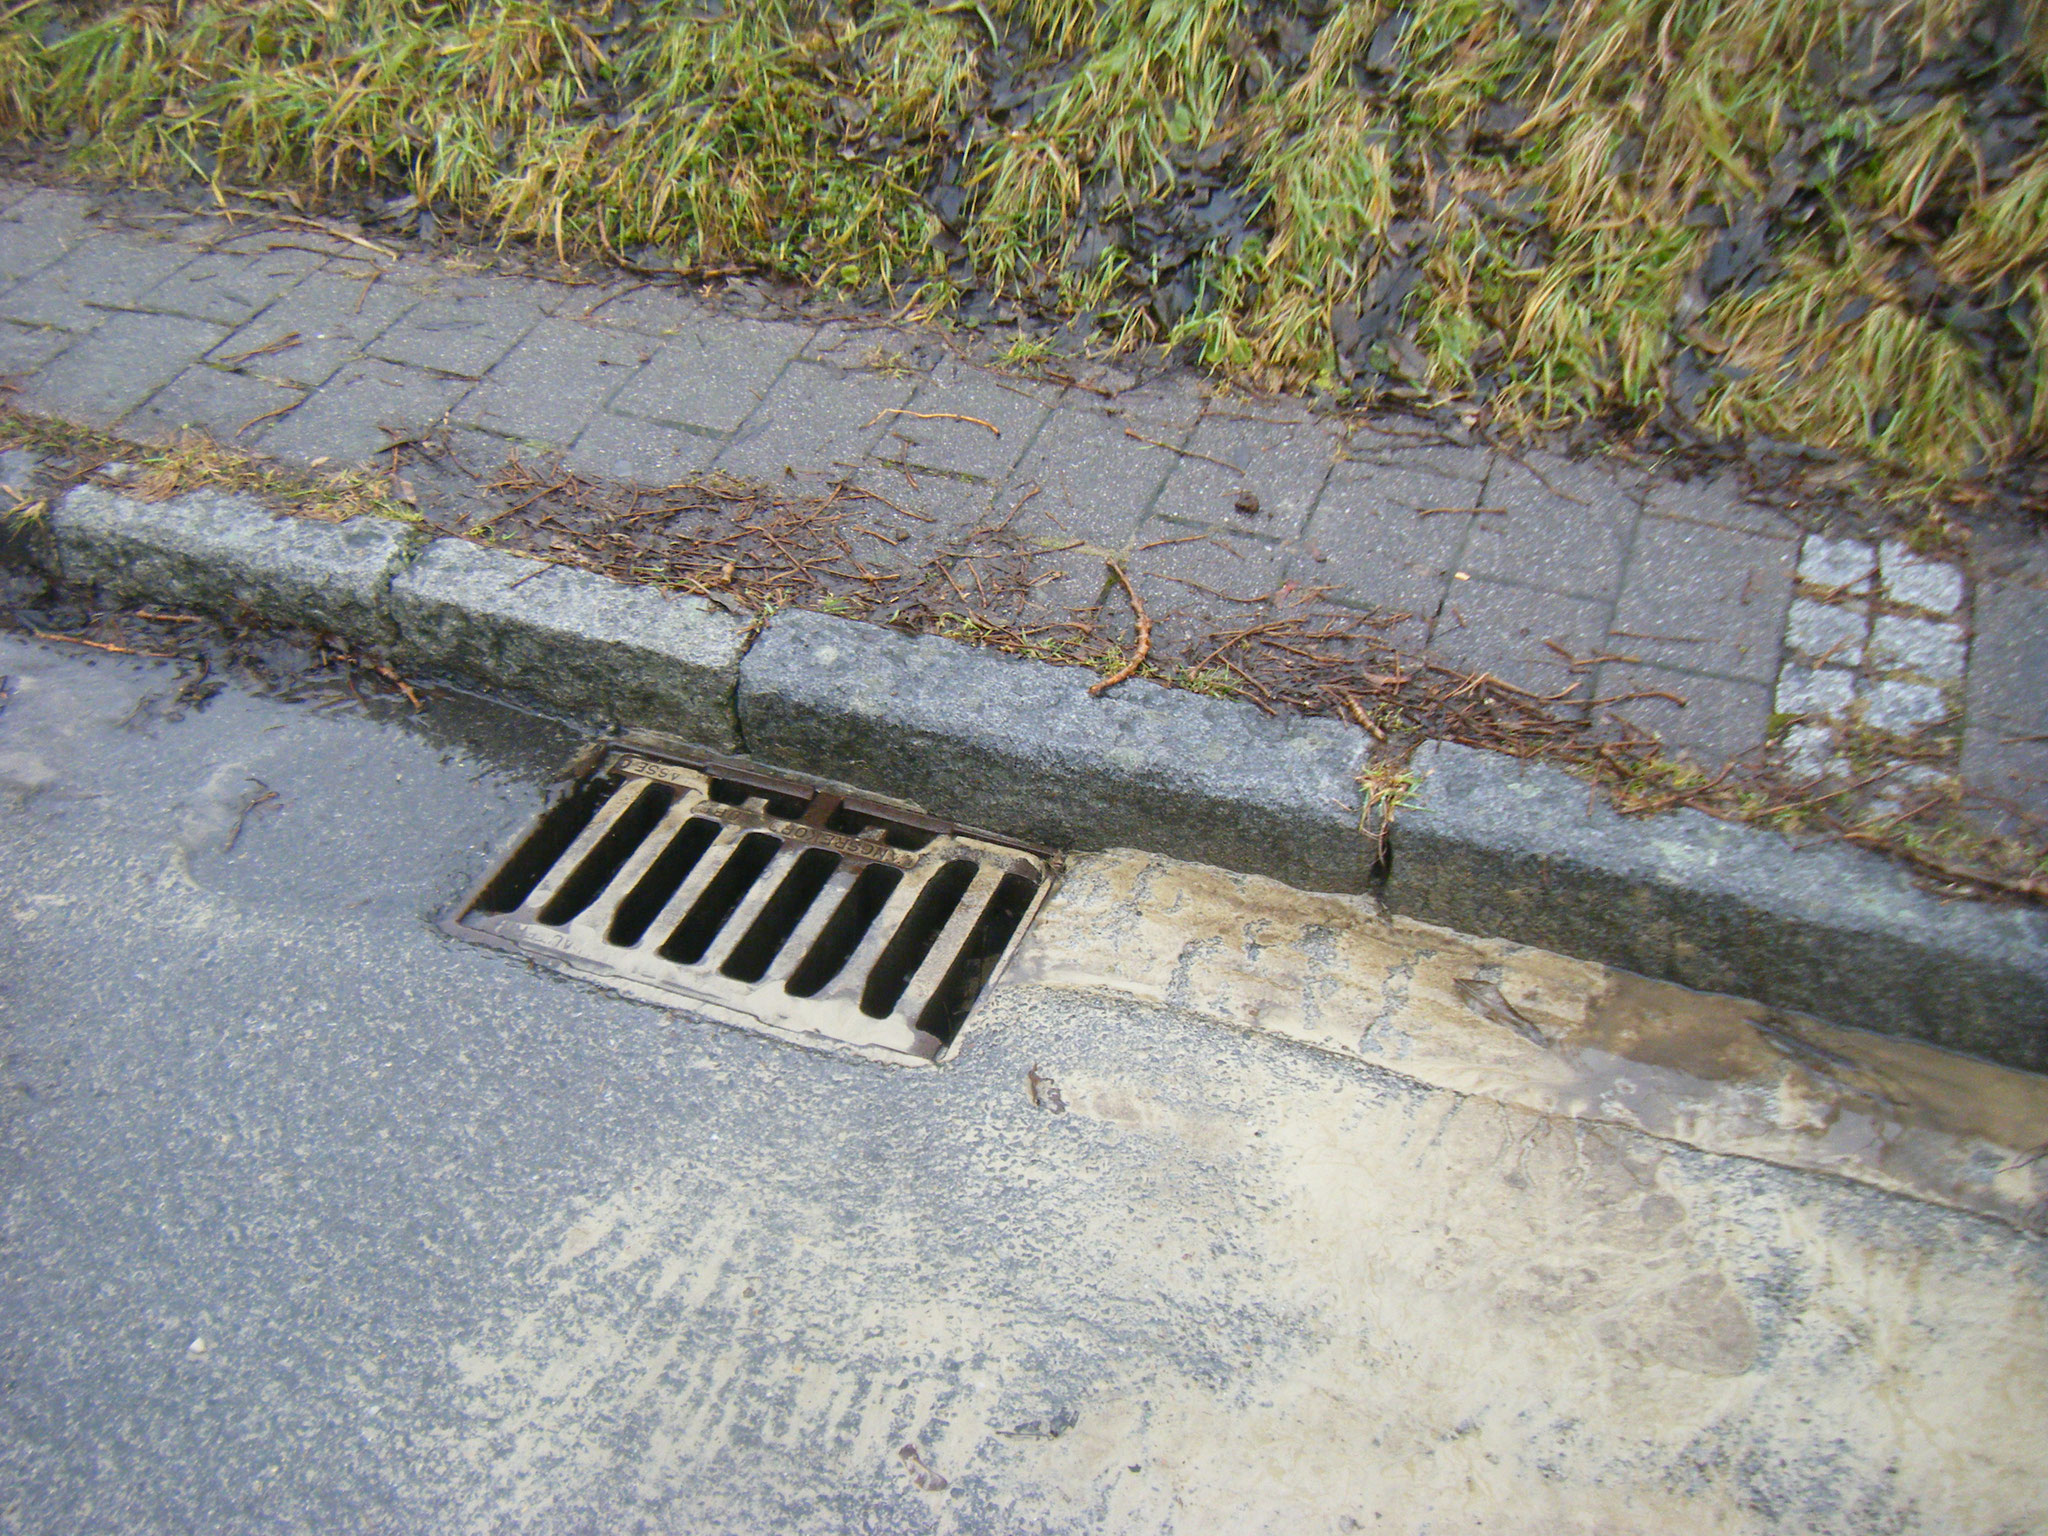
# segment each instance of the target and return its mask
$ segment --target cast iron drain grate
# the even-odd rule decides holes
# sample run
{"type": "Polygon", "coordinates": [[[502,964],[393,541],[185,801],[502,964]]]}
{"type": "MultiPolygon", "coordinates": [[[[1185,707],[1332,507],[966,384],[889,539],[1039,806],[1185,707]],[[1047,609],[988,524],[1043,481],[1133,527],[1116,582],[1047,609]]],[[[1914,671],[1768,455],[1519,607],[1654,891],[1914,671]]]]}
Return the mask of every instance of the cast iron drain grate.
{"type": "Polygon", "coordinates": [[[1050,853],[724,760],[613,749],[599,767],[542,815],[448,921],[460,937],[516,948],[655,1001],[683,1001],[716,1017],[814,1044],[821,1038],[874,1055],[935,1061],[949,1054],[979,994],[998,971],[1045,893],[1054,865],[1050,853]]]}

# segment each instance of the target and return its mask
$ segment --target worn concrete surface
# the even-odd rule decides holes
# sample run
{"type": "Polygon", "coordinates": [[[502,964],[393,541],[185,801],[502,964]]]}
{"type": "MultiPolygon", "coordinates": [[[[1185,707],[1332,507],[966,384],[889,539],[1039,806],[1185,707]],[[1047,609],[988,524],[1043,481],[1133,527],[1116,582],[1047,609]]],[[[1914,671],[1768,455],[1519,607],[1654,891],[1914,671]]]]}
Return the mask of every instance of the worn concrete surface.
{"type": "MultiPolygon", "coordinates": [[[[1120,907],[1086,863],[1048,910],[1037,966],[999,987],[952,1067],[920,1074],[851,1062],[625,1001],[442,936],[429,923],[531,811],[567,736],[525,718],[437,703],[418,718],[320,714],[237,691],[176,720],[133,706],[176,683],[171,668],[0,640],[0,1025],[6,1033],[0,1188],[0,1519],[20,1531],[1209,1531],[2009,1533],[2048,1523],[2048,1250],[2010,1225],[1865,1187],[1426,1083],[1245,1019],[1258,988],[1355,1008],[1313,975],[1321,924],[1253,887],[1216,894],[1183,939],[1129,949],[1157,993],[1111,986],[1094,960],[1120,907]],[[1264,900],[1280,903],[1277,969],[1263,966],[1264,900]],[[1200,933],[1193,966],[1147,969],[1200,933]],[[1246,902],[1236,938],[1215,903],[1246,902]]],[[[1472,1021],[1435,1008],[1415,991],[1404,1030],[1432,1015],[1434,1063],[1472,1021]]],[[[1534,1006],[1510,966],[1501,993],[1534,1006]]]]}
{"type": "Polygon", "coordinates": [[[1283,585],[1374,616],[1390,640],[1658,734],[1669,750],[1712,766],[1767,749],[1796,774],[1843,773],[1872,728],[1912,738],[1911,764],[1964,775],[2020,810],[2048,814],[2048,768],[2024,720],[2041,644],[2042,560],[2000,585],[1893,547],[1816,537],[1779,508],[1750,504],[1730,479],[1683,480],[1624,466],[1445,440],[1400,417],[1347,422],[1315,417],[1292,401],[1213,397],[1191,377],[1061,388],[965,365],[925,332],[750,315],[636,280],[601,289],[477,273],[420,255],[387,260],[311,231],[226,230],[210,219],[122,228],[77,193],[19,188],[0,216],[0,374],[19,377],[22,407],[154,438],[189,429],[297,463],[365,463],[421,435],[458,435],[481,469],[557,453],[574,473],[650,485],[707,469],[815,489],[848,478],[958,534],[1004,515],[1066,564],[1037,619],[1055,623],[1104,599],[1104,558],[1122,560],[1159,621],[1158,659],[1177,663],[1194,637],[1236,625],[1283,585]],[[1907,642],[1825,650],[1822,692],[1809,688],[1814,605],[1835,609],[1822,621],[1907,642]],[[1845,588],[1826,574],[1850,558],[1865,574],[1845,588]]]}

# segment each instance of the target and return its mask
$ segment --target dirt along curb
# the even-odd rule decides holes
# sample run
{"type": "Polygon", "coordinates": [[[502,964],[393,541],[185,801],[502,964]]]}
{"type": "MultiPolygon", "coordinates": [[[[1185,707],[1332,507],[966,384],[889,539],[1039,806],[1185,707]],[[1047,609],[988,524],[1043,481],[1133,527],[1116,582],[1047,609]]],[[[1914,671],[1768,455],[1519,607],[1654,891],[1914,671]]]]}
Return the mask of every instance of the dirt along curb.
{"type": "Polygon", "coordinates": [[[423,675],[504,690],[617,727],[651,728],[918,803],[936,813],[1067,848],[1140,847],[1322,890],[1374,893],[1391,911],[1988,1057],[2011,1066],[2048,1071],[2048,912],[1934,898],[1882,856],[1835,845],[1796,847],[1780,835],[1681,810],[1624,818],[1565,771],[1436,741],[1412,762],[1413,787],[1389,817],[1359,786],[1374,745],[1364,730],[1329,720],[1270,718],[1254,708],[1133,679],[1097,694],[1085,672],[817,613],[789,610],[752,623],[701,598],[657,592],[457,539],[428,539],[396,523],[292,521],[249,499],[203,491],[153,503],[82,485],[50,505],[39,537],[13,540],[12,553],[67,581],[94,584],[121,598],[305,626],[379,648],[423,675]]]}

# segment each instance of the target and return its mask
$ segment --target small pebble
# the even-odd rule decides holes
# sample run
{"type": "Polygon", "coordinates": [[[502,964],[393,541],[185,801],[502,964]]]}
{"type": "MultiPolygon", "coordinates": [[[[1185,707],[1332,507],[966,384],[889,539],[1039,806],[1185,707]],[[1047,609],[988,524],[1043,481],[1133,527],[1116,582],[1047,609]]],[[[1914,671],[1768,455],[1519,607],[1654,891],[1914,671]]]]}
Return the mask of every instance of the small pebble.
{"type": "Polygon", "coordinates": [[[194,1338],[188,1347],[188,1355],[195,1357],[203,1356],[208,1352],[210,1347],[207,1340],[203,1336],[194,1338]]]}
{"type": "Polygon", "coordinates": [[[1241,515],[1249,517],[1258,515],[1262,509],[1259,499],[1253,492],[1247,490],[1239,493],[1234,502],[1234,510],[1241,515]]]}

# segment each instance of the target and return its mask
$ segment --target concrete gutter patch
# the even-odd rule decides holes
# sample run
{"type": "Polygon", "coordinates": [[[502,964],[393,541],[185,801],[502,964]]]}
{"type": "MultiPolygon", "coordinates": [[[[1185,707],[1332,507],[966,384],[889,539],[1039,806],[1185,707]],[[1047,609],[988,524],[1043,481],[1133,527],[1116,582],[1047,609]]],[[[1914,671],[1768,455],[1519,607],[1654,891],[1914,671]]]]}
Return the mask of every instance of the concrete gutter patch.
{"type": "Polygon", "coordinates": [[[749,752],[766,761],[907,797],[942,815],[1070,850],[1129,846],[1163,851],[1324,890],[1358,891],[1370,883],[1377,845],[1359,830],[1358,773],[1367,755],[1364,735],[1328,721],[1271,718],[1254,708],[1133,681],[1098,699],[1088,695],[1093,674],[809,612],[776,616],[740,666],[740,728],[749,752]]]}
{"type": "Polygon", "coordinates": [[[391,584],[390,609],[400,636],[397,656],[404,665],[474,679],[612,721],[666,730],[712,747],[735,750],[734,694],[748,626],[701,599],[626,585],[587,571],[555,566],[453,539],[435,541],[391,584]]]}
{"type": "Polygon", "coordinates": [[[1392,910],[1471,933],[1500,936],[1707,990],[1735,993],[1854,1027],[1910,1036],[2036,1071],[2048,1070],[2048,915],[2036,910],[1936,900],[1881,856],[1829,843],[1797,848],[1776,833],[1733,825],[1691,810],[1626,818],[1562,770],[1432,741],[1411,762],[1421,781],[1414,800],[1394,816],[1384,899],[1392,910]]]}
{"type": "Polygon", "coordinates": [[[230,617],[246,612],[359,641],[383,644],[393,638],[384,606],[385,589],[406,555],[407,531],[400,523],[359,519],[344,524],[284,517],[247,498],[198,490],[163,502],[147,502],[88,484],[70,490],[49,514],[56,566],[66,580],[100,586],[120,598],[191,608],[230,617]]]}

